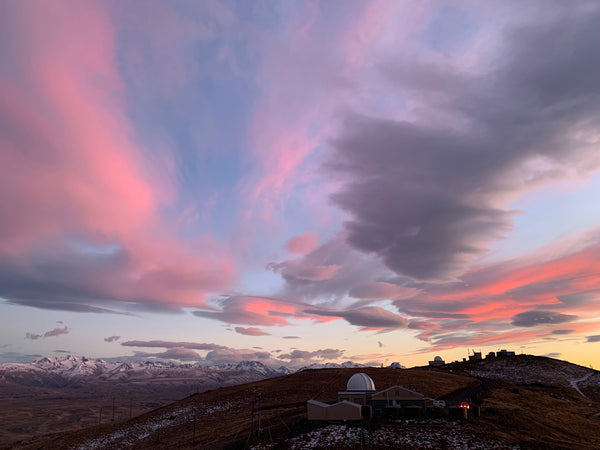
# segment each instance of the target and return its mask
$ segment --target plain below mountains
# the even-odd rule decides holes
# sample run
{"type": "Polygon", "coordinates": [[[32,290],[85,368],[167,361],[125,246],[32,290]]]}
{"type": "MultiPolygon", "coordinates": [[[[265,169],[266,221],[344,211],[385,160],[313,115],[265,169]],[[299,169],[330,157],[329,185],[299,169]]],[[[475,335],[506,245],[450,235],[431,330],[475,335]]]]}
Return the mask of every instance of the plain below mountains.
{"type": "MultiPolygon", "coordinates": [[[[193,394],[225,386],[237,385],[293,373],[288,367],[271,368],[257,361],[246,361],[209,366],[197,364],[155,360],[119,362],[68,355],[64,357],[43,358],[31,363],[0,363],[0,444],[45,433],[78,429],[100,423],[133,417],[193,394]]],[[[357,367],[361,365],[348,362],[343,364],[316,365],[311,369],[325,366],[338,367],[357,367]]]]}

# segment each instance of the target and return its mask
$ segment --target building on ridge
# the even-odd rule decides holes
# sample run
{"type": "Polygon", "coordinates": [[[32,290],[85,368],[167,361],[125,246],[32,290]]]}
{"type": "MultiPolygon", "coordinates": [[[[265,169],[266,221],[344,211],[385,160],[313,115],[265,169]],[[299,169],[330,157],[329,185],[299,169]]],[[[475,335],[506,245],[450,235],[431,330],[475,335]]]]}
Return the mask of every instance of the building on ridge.
{"type": "Polygon", "coordinates": [[[413,389],[409,389],[399,385],[389,387],[381,391],[376,391],[375,384],[371,378],[365,373],[355,373],[348,381],[345,391],[338,392],[338,402],[333,404],[324,403],[314,400],[307,400],[307,412],[308,420],[329,421],[353,421],[371,417],[374,414],[388,413],[394,415],[402,414],[421,415],[427,408],[435,408],[434,400],[423,395],[413,389]]]}
{"type": "Polygon", "coordinates": [[[445,363],[441,356],[435,356],[433,361],[429,361],[429,366],[443,366],[445,363]]]}
{"type": "Polygon", "coordinates": [[[365,373],[356,373],[348,380],[346,391],[338,392],[338,401],[344,401],[344,400],[356,403],[363,406],[366,406],[372,395],[376,392],[373,380],[365,373]]]}
{"type": "Polygon", "coordinates": [[[469,361],[473,361],[482,360],[482,353],[480,352],[473,352],[473,355],[469,355],[469,361]]]}

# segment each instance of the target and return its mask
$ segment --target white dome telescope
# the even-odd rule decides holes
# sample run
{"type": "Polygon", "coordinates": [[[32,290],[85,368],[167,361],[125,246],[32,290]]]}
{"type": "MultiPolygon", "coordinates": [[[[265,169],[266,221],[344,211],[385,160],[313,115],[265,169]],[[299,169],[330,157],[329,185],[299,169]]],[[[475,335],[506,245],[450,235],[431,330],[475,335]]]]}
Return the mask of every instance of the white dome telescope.
{"type": "Polygon", "coordinates": [[[355,373],[349,380],[347,384],[347,391],[375,391],[375,385],[373,381],[367,374],[363,373],[355,373]]]}

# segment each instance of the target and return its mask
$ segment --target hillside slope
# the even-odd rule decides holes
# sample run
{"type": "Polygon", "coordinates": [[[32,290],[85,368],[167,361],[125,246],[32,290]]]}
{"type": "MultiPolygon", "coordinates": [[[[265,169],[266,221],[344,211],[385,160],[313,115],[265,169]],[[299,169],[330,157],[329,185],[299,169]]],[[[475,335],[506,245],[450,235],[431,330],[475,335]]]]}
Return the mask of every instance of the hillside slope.
{"type": "Polygon", "coordinates": [[[139,448],[256,448],[340,448],[453,448],[600,449],[600,403],[594,395],[598,390],[598,371],[547,358],[518,356],[500,362],[492,360],[445,366],[441,368],[386,369],[370,368],[310,370],[242,385],[223,388],[191,396],[178,402],[129,420],[12,444],[10,448],[78,448],[82,449],[139,448]],[[469,398],[475,405],[481,405],[482,415],[465,422],[448,419],[399,420],[394,423],[378,423],[377,419],[362,427],[340,425],[320,426],[306,422],[306,399],[335,402],[337,391],[344,390],[349,376],[360,371],[368,373],[379,390],[397,384],[413,388],[427,396],[455,401],[469,398]]]}
{"type": "Polygon", "coordinates": [[[290,372],[284,368],[274,370],[256,361],[205,367],[192,364],[183,364],[155,361],[121,363],[81,357],[67,356],[68,357],[45,358],[28,364],[0,364],[0,444],[52,432],[79,429],[103,422],[135,416],[173,402],[194,393],[225,386],[242,384],[290,372]]]}
{"type": "Polygon", "coordinates": [[[236,444],[243,448],[252,428],[256,429],[260,426],[264,430],[261,438],[253,437],[251,441],[255,444],[261,441],[278,441],[292,437],[306,430],[306,400],[336,401],[338,391],[345,389],[348,378],[358,371],[364,371],[372,377],[376,385],[383,387],[399,384],[412,387],[426,395],[436,398],[455,391],[479,384],[477,380],[462,376],[415,369],[404,370],[365,368],[361,369],[333,369],[309,370],[281,377],[264,380],[239,386],[227,387],[191,396],[181,401],[128,421],[55,436],[48,439],[22,442],[11,448],[37,448],[42,441],[45,448],[214,448],[221,448],[236,444]],[[195,438],[194,442],[194,417],[196,417],[195,438]]]}

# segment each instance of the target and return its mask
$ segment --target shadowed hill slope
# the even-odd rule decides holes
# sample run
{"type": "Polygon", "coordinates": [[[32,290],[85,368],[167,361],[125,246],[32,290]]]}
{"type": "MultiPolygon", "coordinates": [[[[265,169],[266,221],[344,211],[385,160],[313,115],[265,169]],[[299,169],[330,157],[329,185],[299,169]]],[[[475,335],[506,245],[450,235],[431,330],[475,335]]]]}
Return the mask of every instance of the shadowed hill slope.
{"type": "Polygon", "coordinates": [[[15,443],[9,448],[99,448],[274,448],[295,448],[324,448],[333,438],[329,431],[348,436],[336,441],[335,448],[393,448],[401,436],[413,436],[402,448],[543,448],[600,449],[600,404],[596,399],[598,371],[548,358],[516,356],[503,361],[493,360],[448,365],[441,368],[417,368],[401,370],[372,368],[312,370],[193,395],[183,400],[127,421],[15,443]],[[337,392],[345,389],[347,380],[356,372],[365,372],[374,380],[377,390],[397,384],[413,388],[429,397],[459,400],[469,398],[482,407],[482,415],[464,423],[450,420],[408,421],[378,425],[376,420],[357,430],[338,426],[315,430],[315,426],[306,422],[306,399],[335,402],[337,392]],[[374,439],[368,444],[362,440],[365,435],[374,439]],[[312,436],[311,432],[321,434],[320,441],[312,436]],[[382,441],[380,436],[389,436],[387,441],[382,441]]]}
{"type": "Polygon", "coordinates": [[[263,438],[275,440],[295,435],[306,426],[306,401],[311,398],[326,402],[336,400],[338,391],[345,390],[347,381],[352,374],[361,371],[370,375],[379,389],[397,384],[414,388],[427,396],[439,397],[480,383],[476,380],[468,377],[416,369],[405,370],[365,368],[361,369],[333,369],[311,370],[237,386],[222,388],[191,396],[181,401],[125,422],[104,425],[70,433],[64,433],[43,439],[35,439],[13,444],[12,448],[37,448],[43,443],[43,448],[121,448],[130,446],[134,448],[218,448],[238,444],[243,446],[252,428],[263,428],[263,438]],[[194,416],[196,424],[194,431],[194,416]]]}

